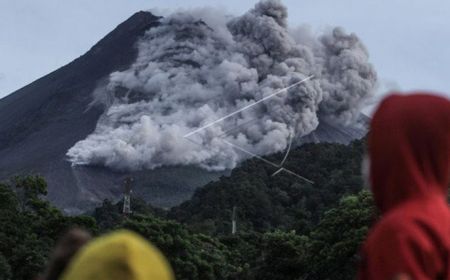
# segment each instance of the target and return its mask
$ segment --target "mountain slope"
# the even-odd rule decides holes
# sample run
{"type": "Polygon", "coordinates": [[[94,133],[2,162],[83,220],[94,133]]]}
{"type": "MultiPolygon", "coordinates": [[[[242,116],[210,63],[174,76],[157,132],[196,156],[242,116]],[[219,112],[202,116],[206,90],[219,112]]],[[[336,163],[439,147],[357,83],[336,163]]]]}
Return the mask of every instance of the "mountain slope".
{"type": "Polygon", "coordinates": [[[134,45],[138,37],[142,35],[147,29],[158,24],[157,17],[145,12],[139,12],[120,25],[103,39],[84,55],[65,66],[0,100],[0,177],[5,178],[17,172],[28,172],[33,171],[44,174],[49,182],[49,197],[59,206],[64,206],[80,194],[79,188],[76,184],[77,178],[73,173],[69,163],[64,160],[65,153],[74,143],[92,132],[103,109],[98,107],[93,107],[87,110],[89,104],[92,100],[91,93],[99,81],[110,73],[128,67],[135,59],[137,52],[134,45]]]}
{"type": "MultiPolygon", "coordinates": [[[[16,174],[34,172],[43,175],[48,182],[49,198],[55,205],[72,213],[91,207],[105,198],[116,199],[120,197],[122,192],[122,181],[125,176],[132,175],[135,179],[134,191],[156,206],[169,207],[180,203],[190,197],[196,188],[218,178],[228,172],[210,172],[194,167],[181,167],[161,168],[151,171],[142,171],[129,174],[115,172],[102,167],[72,167],[66,158],[66,152],[77,142],[83,139],[93,131],[105,108],[98,106],[90,106],[94,89],[106,79],[110,73],[128,68],[135,60],[137,55],[136,42],[148,29],[159,25],[159,18],[148,12],[138,12],[116,28],[85,54],[74,61],[0,100],[0,179],[4,180],[16,174]]],[[[349,143],[352,139],[363,137],[365,129],[332,125],[322,122],[314,133],[305,138],[304,142],[330,142],[349,143]]]]}
{"type": "MultiPolygon", "coordinates": [[[[361,190],[363,185],[361,174],[361,163],[365,148],[364,140],[356,140],[348,145],[329,143],[307,144],[292,150],[286,162],[285,167],[312,180],[315,184],[310,184],[285,172],[272,175],[277,169],[257,159],[252,159],[245,161],[238,167],[234,169],[229,177],[224,177],[197,190],[191,199],[171,209],[169,213],[170,218],[188,224],[201,231],[211,234],[225,234],[230,232],[232,211],[234,206],[238,210],[236,215],[240,229],[246,231],[268,231],[281,228],[289,230],[295,230],[299,233],[306,233],[310,228],[327,209],[334,206],[343,195],[355,194],[361,190]]],[[[267,158],[274,162],[280,162],[284,155],[280,152],[267,158]]]]}

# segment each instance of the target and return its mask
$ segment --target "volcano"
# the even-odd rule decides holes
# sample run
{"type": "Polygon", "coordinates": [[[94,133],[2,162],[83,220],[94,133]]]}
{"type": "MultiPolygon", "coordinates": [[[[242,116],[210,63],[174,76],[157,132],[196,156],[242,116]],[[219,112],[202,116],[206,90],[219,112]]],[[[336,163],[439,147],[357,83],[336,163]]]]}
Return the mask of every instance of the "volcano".
{"type": "MultiPolygon", "coordinates": [[[[155,206],[168,207],[176,205],[189,198],[197,188],[228,173],[228,170],[207,170],[198,166],[162,166],[148,170],[118,170],[99,165],[74,165],[68,160],[67,153],[75,144],[89,136],[96,128],[106,109],[105,104],[93,104],[93,92],[108,80],[111,73],[123,71],[130,68],[138,56],[137,43],[146,32],[161,25],[161,18],[148,12],[138,12],[121,24],[95,45],[85,54],[63,67],[12,93],[0,100],[0,179],[5,180],[15,175],[35,173],[44,176],[48,183],[48,198],[53,204],[69,213],[78,213],[96,205],[105,199],[116,200],[122,196],[124,177],[133,176],[135,184],[133,191],[155,206]]],[[[365,135],[367,118],[362,115],[357,123],[346,125],[340,125],[324,119],[313,132],[302,138],[301,142],[330,142],[347,143],[365,135]]],[[[190,37],[189,29],[183,36],[190,37]]]]}

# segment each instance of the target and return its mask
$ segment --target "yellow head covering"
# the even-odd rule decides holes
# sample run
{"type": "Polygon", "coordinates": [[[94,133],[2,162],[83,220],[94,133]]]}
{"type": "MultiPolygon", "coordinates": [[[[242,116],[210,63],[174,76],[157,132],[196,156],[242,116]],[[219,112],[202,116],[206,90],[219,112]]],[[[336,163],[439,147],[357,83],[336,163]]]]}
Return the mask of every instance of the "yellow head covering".
{"type": "Polygon", "coordinates": [[[140,236],[130,231],[121,230],[96,239],[87,245],[76,255],[71,263],[64,273],[62,279],[67,280],[110,280],[114,279],[135,280],[147,279],[152,280],[173,280],[174,278],[171,268],[165,258],[158,249],[153,246],[140,236]]]}

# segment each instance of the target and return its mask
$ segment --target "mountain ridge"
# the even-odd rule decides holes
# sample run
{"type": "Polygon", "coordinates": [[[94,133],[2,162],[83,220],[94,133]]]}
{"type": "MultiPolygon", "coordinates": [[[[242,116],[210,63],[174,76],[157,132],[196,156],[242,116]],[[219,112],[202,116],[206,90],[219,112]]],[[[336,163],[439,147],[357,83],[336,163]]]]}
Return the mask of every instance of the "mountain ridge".
{"type": "MultiPolygon", "coordinates": [[[[60,169],[70,176],[70,164],[65,159],[65,153],[73,144],[93,131],[97,121],[103,112],[103,108],[93,106],[86,110],[92,101],[92,92],[99,81],[114,71],[118,71],[127,67],[135,60],[137,53],[135,42],[149,28],[157,25],[159,18],[148,12],[138,12],[117,27],[96,44],[86,53],[73,61],[7,96],[0,100],[0,178],[5,179],[17,173],[28,172],[35,172],[47,175],[51,170],[60,169]]],[[[64,199],[59,199],[54,194],[57,188],[50,178],[49,189],[50,199],[55,201],[58,206],[64,205],[64,199]]],[[[77,192],[73,189],[70,193],[77,192]]]]}
{"type": "MultiPolygon", "coordinates": [[[[94,130],[98,120],[104,111],[104,107],[97,105],[92,106],[93,91],[111,72],[123,70],[133,63],[137,55],[136,42],[148,30],[159,25],[160,18],[150,13],[140,11],[119,25],[84,54],[70,63],[18,90],[0,100],[0,180],[6,180],[15,174],[36,173],[43,175],[48,183],[49,198],[52,203],[70,213],[77,213],[98,204],[104,199],[116,200],[121,197],[123,177],[130,176],[136,177],[134,191],[156,206],[169,207],[176,205],[189,198],[198,187],[229,173],[229,171],[219,172],[209,172],[196,167],[166,167],[148,171],[140,171],[132,173],[116,172],[103,167],[71,166],[66,157],[67,150],[94,130]]],[[[347,143],[354,139],[364,137],[365,129],[338,126],[321,122],[315,132],[306,138],[302,142],[321,142],[325,141],[347,143]],[[323,139],[326,137],[333,137],[336,139],[323,139]]]]}

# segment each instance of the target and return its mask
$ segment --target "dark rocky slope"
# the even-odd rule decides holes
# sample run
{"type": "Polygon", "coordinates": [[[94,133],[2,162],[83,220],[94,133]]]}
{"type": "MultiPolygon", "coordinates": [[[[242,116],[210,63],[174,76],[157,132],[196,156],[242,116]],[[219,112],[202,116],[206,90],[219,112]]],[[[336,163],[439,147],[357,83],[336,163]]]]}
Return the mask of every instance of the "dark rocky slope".
{"type": "MultiPolygon", "coordinates": [[[[54,204],[68,212],[74,213],[92,206],[106,198],[115,200],[120,197],[122,192],[121,184],[125,176],[132,175],[135,179],[134,191],[156,206],[169,207],[177,204],[189,198],[196,188],[216,179],[225,173],[212,173],[192,167],[182,167],[162,168],[152,171],[143,171],[130,174],[116,173],[101,167],[72,167],[65,157],[67,150],[94,130],[98,119],[103,112],[103,108],[96,106],[89,106],[92,101],[92,91],[112,72],[128,68],[135,60],[137,53],[135,43],[145,31],[159,24],[157,17],[147,12],[138,12],[116,28],[85,54],[67,65],[49,74],[0,100],[0,179],[5,180],[16,174],[37,173],[43,175],[48,182],[49,198],[54,204]]],[[[338,127],[322,123],[316,132],[306,138],[305,142],[333,142],[348,143],[351,139],[363,137],[365,129],[356,128],[338,127]]]]}

